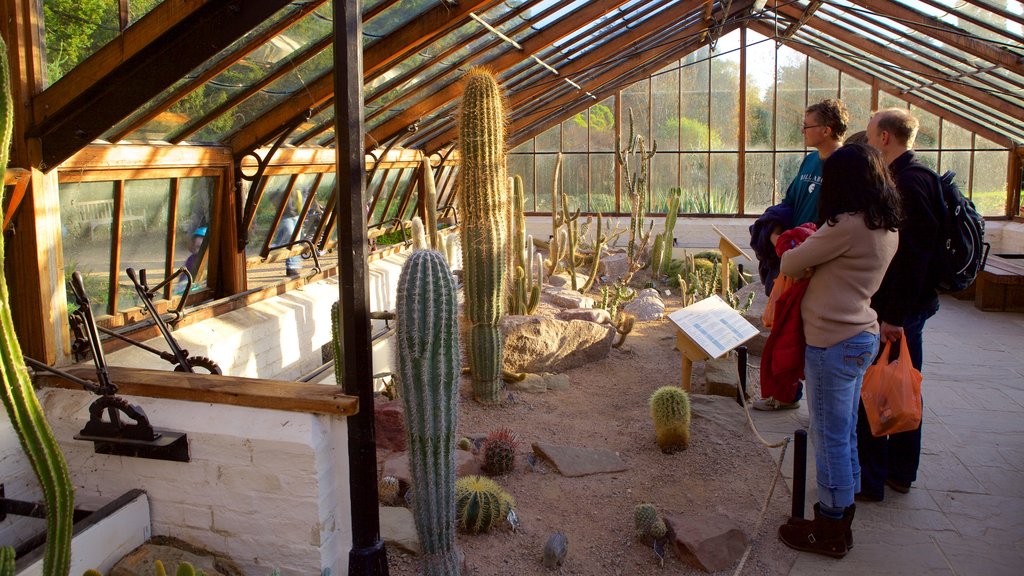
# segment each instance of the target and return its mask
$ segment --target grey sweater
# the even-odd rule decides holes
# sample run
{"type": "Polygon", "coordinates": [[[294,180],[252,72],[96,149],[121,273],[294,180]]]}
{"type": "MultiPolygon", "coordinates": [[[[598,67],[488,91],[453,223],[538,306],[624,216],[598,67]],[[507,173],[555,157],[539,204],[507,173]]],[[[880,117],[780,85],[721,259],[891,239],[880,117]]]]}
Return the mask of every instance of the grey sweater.
{"type": "Polygon", "coordinates": [[[827,223],[800,245],[783,254],[781,262],[781,272],[795,278],[803,277],[807,268],[813,268],[814,272],[801,306],[806,343],[816,347],[829,347],[865,331],[878,333],[879,329],[876,313],[870,307],[870,298],[877,290],[898,246],[898,233],[883,229],[869,230],[861,213],[839,215],[834,226],[827,223]]]}

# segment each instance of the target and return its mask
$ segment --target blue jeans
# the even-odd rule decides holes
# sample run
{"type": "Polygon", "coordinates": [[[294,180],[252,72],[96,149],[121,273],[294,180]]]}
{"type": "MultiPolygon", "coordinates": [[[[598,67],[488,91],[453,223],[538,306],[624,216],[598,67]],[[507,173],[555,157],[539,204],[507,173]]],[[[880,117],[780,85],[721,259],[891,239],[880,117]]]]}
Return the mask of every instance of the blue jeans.
{"type": "Polygon", "coordinates": [[[877,353],[879,335],[863,332],[827,348],[821,348],[807,345],[805,355],[805,367],[807,402],[810,415],[811,438],[814,445],[819,502],[825,507],[842,510],[854,503],[854,495],[860,489],[860,467],[857,454],[857,414],[864,373],[877,353]]]}
{"type": "MultiPolygon", "coordinates": [[[[865,495],[877,499],[883,499],[886,478],[890,478],[902,484],[909,485],[917,480],[917,472],[920,461],[921,439],[921,425],[915,430],[879,437],[873,437],[863,407],[861,405],[858,424],[858,442],[859,458],[862,469],[862,490],[865,495]]],[[[923,331],[926,321],[938,311],[937,305],[924,311],[905,318],[903,328],[913,366],[920,371],[923,365],[923,331]]]]}

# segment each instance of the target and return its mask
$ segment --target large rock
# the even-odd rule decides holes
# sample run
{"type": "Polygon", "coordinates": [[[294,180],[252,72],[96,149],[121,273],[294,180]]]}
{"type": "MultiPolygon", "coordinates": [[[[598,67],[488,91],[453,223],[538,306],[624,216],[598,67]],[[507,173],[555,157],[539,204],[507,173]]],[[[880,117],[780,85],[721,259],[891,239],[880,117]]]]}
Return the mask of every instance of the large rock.
{"type": "Polygon", "coordinates": [[[736,357],[730,353],[719,359],[711,359],[705,362],[705,376],[708,394],[712,395],[736,398],[739,385],[739,377],[736,357]]]}
{"type": "Polygon", "coordinates": [[[561,372],[605,358],[610,352],[615,331],[613,327],[580,320],[565,321],[552,318],[533,316],[508,316],[503,319],[501,328],[505,338],[504,347],[504,371],[537,373],[548,372],[561,372]]]}
{"type": "Polygon", "coordinates": [[[664,315],[665,311],[665,307],[664,303],[656,291],[652,290],[653,294],[644,295],[644,296],[639,295],[623,307],[623,311],[634,315],[637,321],[643,322],[657,320],[661,319],[664,315]]]}
{"type": "Polygon", "coordinates": [[[746,534],[730,520],[721,516],[698,515],[670,516],[665,519],[672,535],[672,544],[678,557],[707,572],[715,572],[731,569],[744,553],[748,542],[746,534]]]}
{"type": "MultiPolygon", "coordinates": [[[[385,459],[382,465],[382,476],[392,476],[405,486],[411,485],[411,476],[408,452],[400,452],[391,455],[385,459]]],[[[479,456],[469,451],[461,450],[455,450],[456,460],[456,476],[461,477],[481,474],[481,461],[479,456]]]]}
{"type": "MultiPolygon", "coordinates": [[[[546,283],[551,286],[556,287],[563,287],[571,290],[571,275],[567,272],[561,272],[546,278],[546,283]]],[[[588,275],[577,272],[576,274],[577,286],[582,287],[588,279],[588,275]]]]}
{"type": "Polygon", "coordinates": [[[374,419],[376,444],[378,448],[385,448],[391,451],[405,451],[407,438],[401,400],[391,400],[393,401],[374,402],[374,419]]]}
{"type": "Polygon", "coordinates": [[[556,314],[556,318],[562,320],[583,320],[602,324],[611,322],[610,314],[606,310],[599,308],[581,308],[577,309],[572,309],[564,310],[556,314]]]}
{"type": "Polygon", "coordinates": [[[533,444],[534,452],[552,463],[559,473],[567,477],[575,477],[603,473],[618,472],[628,470],[628,465],[613,451],[602,449],[593,449],[537,442],[533,444]]]}
{"type": "Polygon", "coordinates": [[[417,555],[422,551],[414,519],[410,509],[403,507],[391,507],[381,506],[379,510],[379,521],[380,535],[386,544],[393,546],[410,553],[417,555]]]}
{"type": "MultiPolygon", "coordinates": [[[[208,576],[225,576],[242,575],[241,571],[226,561],[182,542],[178,544],[171,540],[175,545],[167,545],[151,543],[144,544],[131,552],[115,564],[108,576],[148,576],[154,573],[154,565],[156,560],[160,560],[168,573],[174,574],[180,564],[184,562],[190,563],[197,571],[202,570],[208,576]]],[[[165,541],[155,537],[155,541],[165,541]]]]}
{"type": "Polygon", "coordinates": [[[545,287],[542,292],[542,300],[555,305],[563,309],[586,309],[595,307],[593,298],[584,295],[577,291],[567,288],[561,288],[545,287]]]}
{"type": "Polygon", "coordinates": [[[613,283],[618,279],[626,275],[629,269],[629,263],[627,254],[623,253],[611,254],[602,257],[599,266],[599,273],[603,278],[602,282],[613,283]]]}

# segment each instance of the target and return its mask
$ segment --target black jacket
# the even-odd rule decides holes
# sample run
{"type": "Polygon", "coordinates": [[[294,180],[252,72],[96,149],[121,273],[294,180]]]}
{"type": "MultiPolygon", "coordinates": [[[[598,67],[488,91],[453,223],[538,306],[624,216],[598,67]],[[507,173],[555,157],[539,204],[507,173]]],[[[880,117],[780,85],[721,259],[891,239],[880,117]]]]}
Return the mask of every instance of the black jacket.
{"type": "Polygon", "coordinates": [[[902,200],[903,217],[899,230],[899,246],[879,289],[872,298],[871,306],[878,313],[879,321],[902,327],[906,316],[924,312],[937,306],[936,275],[933,264],[941,236],[941,214],[942,198],[935,173],[919,162],[912,151],[907,151],[889,165],[902,200]],[[913,164],[919,169],[906,170],[913,164]]]}
{"type": "Polygon", "coordinates": [[[770,295],[774,281],[779,273],[780,259],[776,252],[775,244],[771,240],[770,236],[776,226],[781,227],[782,231],[792,228],[793,210],[791,206],[784,204],[777,204],[768,208],[749,228],[751,236],[750,244],[758,260],[759,276],[765,290],[765,294],[770,295]]]}

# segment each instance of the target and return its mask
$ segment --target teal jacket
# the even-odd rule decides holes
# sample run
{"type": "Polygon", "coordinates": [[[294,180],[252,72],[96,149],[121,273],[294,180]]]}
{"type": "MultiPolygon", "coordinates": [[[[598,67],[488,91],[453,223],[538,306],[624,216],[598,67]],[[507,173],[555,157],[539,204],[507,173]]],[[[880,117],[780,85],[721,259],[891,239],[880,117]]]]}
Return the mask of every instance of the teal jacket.
{"type": "Polygon", "coordinates": [[[794,212],[792,226],[795,227],[808,222],[818,223],[818,204],[819,192],[822,181],[822,163],[816,150],[807,155],[802,162],[798,174],[789,185],[782,203],[791,206],[794,212]]]}

